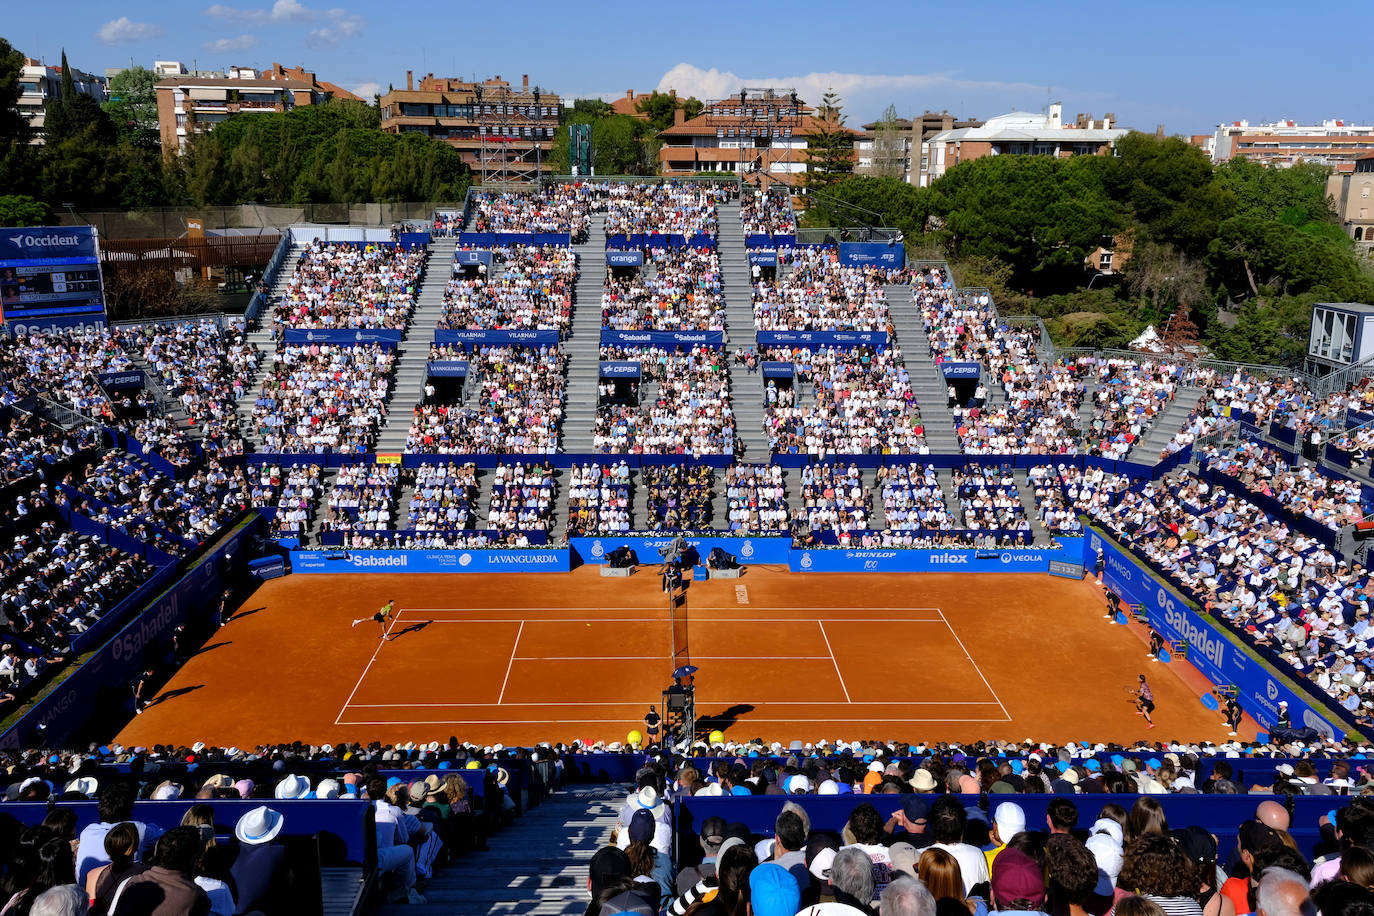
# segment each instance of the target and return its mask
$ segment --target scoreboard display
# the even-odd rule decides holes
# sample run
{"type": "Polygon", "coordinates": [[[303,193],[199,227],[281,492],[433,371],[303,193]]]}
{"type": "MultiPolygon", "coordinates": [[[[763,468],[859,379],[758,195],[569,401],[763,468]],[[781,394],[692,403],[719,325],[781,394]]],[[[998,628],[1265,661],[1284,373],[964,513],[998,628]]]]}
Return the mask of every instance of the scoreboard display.
{"type": "Polygon", "coordinates": [[[8,329],[18,331],[104,323],[105,305],[96,234],[93,227],[31,227],[0,230],[0,311],[8,329]]]}

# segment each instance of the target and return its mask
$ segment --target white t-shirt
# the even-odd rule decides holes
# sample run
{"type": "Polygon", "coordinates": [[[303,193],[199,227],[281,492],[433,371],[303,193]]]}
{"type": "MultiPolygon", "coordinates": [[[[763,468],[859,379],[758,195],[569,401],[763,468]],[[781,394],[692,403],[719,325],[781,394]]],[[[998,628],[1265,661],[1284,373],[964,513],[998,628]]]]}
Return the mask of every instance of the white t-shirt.
{"type": "Polygon", "coordinates": [[[970,893],[975,885],[990,880],[986,858],[983,852],[974,846],[963,843],[948,844],[936,843],[929,848],[938,848],[949,852],[959,863],[966,895],[970,893]]]}

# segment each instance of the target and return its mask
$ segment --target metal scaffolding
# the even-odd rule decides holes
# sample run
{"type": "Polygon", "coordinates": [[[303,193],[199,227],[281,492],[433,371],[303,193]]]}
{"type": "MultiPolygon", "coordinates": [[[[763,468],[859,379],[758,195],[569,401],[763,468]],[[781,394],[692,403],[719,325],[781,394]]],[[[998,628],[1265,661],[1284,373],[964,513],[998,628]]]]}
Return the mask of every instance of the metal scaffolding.
{"type": "Polygon", "coordinates": [[[497,186],[537,184],[558,129],[560,100],[556,95],[543,93],[539,87],[515,89],[503,83],[488,82],[474,86],[480,141],[478,160],[482,184],[497,186]]]}
{"type": "Polygon", "coordinates": [[[791,171],[773,172],[774,163],[791,162],[792,138],[800,137],[806,106],[797,96],[795,89],[788,87],[744,88],[733,96],[708,102],[704,110],[708,126],[714,127],[720,148],[737,148],[736,174],[741,181],[755,180],[761,187],[777,182],[789,186],[792,182],[791,171]]]}

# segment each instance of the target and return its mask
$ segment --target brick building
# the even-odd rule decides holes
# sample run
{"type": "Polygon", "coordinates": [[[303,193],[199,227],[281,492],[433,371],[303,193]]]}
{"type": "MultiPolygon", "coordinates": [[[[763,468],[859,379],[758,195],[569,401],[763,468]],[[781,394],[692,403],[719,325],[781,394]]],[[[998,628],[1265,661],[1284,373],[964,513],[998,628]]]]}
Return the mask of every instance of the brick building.
{"type": "Polygon", "coordinates": [[[863,125],[863,131],[856,140],[857,163],[855,169],[856,174],[887,174],[917,185],[923,185],[928,166],[925,156],[912,157],[913,150],[922,150],[922,144],[939,132],[956,129],[980,127],[984,122],[976,119],[957,119],[946,111],[939,113],[927,111],[915,119],[900,118],[896,120],[896,139],[890,148],[884,148],[879,122],[875,121],[863,125]]]}
{"type": "Polygon", "coordinates": [[[1333,167],[1339,171],[1353,171],[1358,160],[1374,154],[1374,126],[1351,124],[1342,120],[1329,120],[1313,125],[1302,125],[1290,120],[1252,125],[1243,120],[1221,125],[1201,145],[1217,164],[1239,156],[1268,165],[1284,167],[1300,162],[1312,162],[1333,167]]]}
{"type": "MultiPolygon", "coordinates": [[[[675,124],[659,134],[664,144],[658,153],[661,175],[682,177],[700,172],[730,173],[750,181],[756,178],[765,187],[775,183],[800,187],[805,175],[809,137],[825,128],[825,122],[790,90],[754,89],[724,100],[708,102],[699,116],[688,120],[680,108],[675,115],[675,124]]],[[[858,131],[840,128],[857,139],[858,131]]]]}
{"type": "Polygon", "coordinates": [[[464,161],[483,182],[523,182],[533,180],[537,174],[551,175],[550,153],[557,138],[562,103],[557,93],[530,86],[528,75],[523,76],[521,85],[516,89],[498,75],[482,82],[468,82],[426,74],[416,87],[413,72],[407,71],[406,89],[391,89],[380,100],[382,130],[392,133],[417,132],[447,142],[459,151],[464,161]]]}
{"type": "Polygon", "coordinates": [[[252,68],[234,67],[225,72],[206,72],[188,73],[179,62],[157,62],[158,75],[173,73],[155,84],[160,135],[164,154],[177,155],[184,151],[188,137],[194,133],[209,131],[232,115],[290,111],[296,107],[322,104],[331,94],[309,74],[310,80],[301,80],[279,75],[265,77],[252,68]]]}

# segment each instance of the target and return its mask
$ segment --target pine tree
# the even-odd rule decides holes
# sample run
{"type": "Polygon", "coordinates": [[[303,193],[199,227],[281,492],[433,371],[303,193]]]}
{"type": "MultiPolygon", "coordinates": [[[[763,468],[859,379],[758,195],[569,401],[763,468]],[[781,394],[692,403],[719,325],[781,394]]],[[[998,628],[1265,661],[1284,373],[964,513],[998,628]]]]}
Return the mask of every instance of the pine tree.
{"type": "Polygon", "coordinates": [[[854,135],[844,124],[842,101],[833,90],[827,90],[815,115],[816,129],[808,139],[806,185],[809,190],[822,190],[853,172],[854,162],[854,135]]]}

